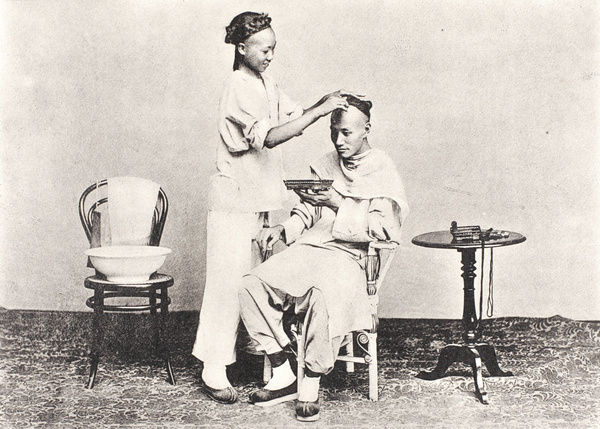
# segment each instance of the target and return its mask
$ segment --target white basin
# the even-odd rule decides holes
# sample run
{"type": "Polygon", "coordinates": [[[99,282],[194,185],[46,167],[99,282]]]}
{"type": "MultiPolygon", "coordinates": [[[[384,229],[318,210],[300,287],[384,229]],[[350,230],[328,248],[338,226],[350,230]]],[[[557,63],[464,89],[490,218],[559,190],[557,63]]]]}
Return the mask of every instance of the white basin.
{"type": "Polygon", "coordinates": [[[95,269],[106,276],[107,280],[116,283],[139,283],[147,281],[151,275],[159,269],[163,264],[168,254],[171,253],[171,249],[163,247],[151,246],[107,246],[89,249],[85,251],[95,269]]]}

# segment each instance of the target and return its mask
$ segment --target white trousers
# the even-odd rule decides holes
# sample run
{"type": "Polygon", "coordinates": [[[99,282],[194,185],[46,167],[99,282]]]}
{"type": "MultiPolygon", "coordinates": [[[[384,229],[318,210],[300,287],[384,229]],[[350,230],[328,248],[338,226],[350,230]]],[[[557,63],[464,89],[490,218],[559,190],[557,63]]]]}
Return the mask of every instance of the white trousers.
{"type": "Polygon", "coordinates": [[[254,239],[261,228],[268,225],[268,213],[232,213],[217,211],[209,211],[207,223],[207,243],[206,280],[197,333],[192,355],[205,363],[226,366],[236,361],[235,346],[240,318],[240,311],[238,294],[242,283],[242,276],[262,261],[260,251],[254,239]]]}

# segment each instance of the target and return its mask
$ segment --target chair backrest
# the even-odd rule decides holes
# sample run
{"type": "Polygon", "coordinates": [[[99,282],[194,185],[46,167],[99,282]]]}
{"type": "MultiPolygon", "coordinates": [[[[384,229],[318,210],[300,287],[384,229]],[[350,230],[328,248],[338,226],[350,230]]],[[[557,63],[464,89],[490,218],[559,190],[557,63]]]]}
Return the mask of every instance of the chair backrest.
{"type": "MultiPolygon", "coordinates": [[[[106,190],[108,185],[108,179],[104,179],[89,186],[82,194],[79,200],[79,214],[81,222],[89,242],[92,245],[94,218],[108,203],[108,198],[106,190]]],[[[168,211],[168,199],[162,188],[159,188],[156,205],[154,209],[154,212],[148,245],[155,246],[159,246],[168,211]]]]}

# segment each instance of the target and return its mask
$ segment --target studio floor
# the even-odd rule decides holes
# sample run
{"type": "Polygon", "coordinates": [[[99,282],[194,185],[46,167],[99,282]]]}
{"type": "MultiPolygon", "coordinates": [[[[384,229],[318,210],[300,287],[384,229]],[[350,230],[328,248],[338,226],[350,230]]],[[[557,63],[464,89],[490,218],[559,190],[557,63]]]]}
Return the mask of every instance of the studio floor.
{"type": "Polygon", "coordinates": [[[347,374],[340,363],[321,383],[321,419],[314,424],[295,421],[293,403],[286,403],[266,409],[248,404],[248,393],[260,385],[262,366],[261,357],[240,353],[237,364],[230,367],[230,378],[240,394],[240,401],[233,405],[220,405],[209,400],[199,390],[200,363],[190,356],[197,322],[197,312],[178,312],[171,314],[170,328],[173,362],[177,383],[174,387],[166,382],[166,372],[152,347],[149,318],[143,315],[109,315],[105,355],[100,364],[96,386],[90,390],[85,388],[89,367],[89,343],[92,314],[88,312],[49,312],[0,310],[0,426],[10,428],[33,427],[80,428],[84,427],[183,428],[281,428],[285,427],[392,428],[600,428],[600,322],[579,322],[556,316],[549,318],[499,318],[484,320],[484,339],[494,345],[501,368],[514,372],[513,377],[488,377],[484,369],[485,388],[488,393],[489,405],[482,405],[475,396],[471,368],[460,364],[453,365],[442,380],[426,381],[415,377],[420,370],[434,367],[442,346],[460,341],[461,324],[459,320],[387,319],[381,321],[379,336],[379,402],[370,402],[367,397],[367,371],[358,365],[355,373],[347,374]]]}

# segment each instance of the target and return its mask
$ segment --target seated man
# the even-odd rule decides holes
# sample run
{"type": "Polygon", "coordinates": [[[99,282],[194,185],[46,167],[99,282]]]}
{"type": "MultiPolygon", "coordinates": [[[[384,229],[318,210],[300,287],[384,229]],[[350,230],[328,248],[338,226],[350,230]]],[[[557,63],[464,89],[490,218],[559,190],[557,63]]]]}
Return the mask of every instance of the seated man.
{"type": "Polygon", "coordinates": [[[273,377],[266,386],[250,395],[250,401],[257,405],[270,405],[298,398],[296,413],[298,419],[304,421],[317,420],[319,411],[318,394],[320,377],[332,371],[343,336],[352,330],[370,328],[372,324],[366,290],[365,260],[368,242],[375,240],[399,240],[401,222],[408,210],[401,180],[393,161],[381,150],[371,148],[367,139],[370,129],[370,102],[347,96],[349,109],[333,111],[331,118],[331,138],[336,150],[327,154],[310,166],[315,178],[334,179],[332,188],[326,191],[312,192],[296,191],[303,201],[293,209],[290,219],[280,224],[262,231],[256,238],[262,249],[269,249],[279,240],[294,244],[272,257],[245,276],[240,295],[241,316],[251,337],[257,343],[257,349],[266,353],[272,365],[273,377]],[[291,309],[304,316],[305,354],[305,376],[299,389],[284,350],[290,341],[283,328],[282,319],[283,311],[291,309]]]}

